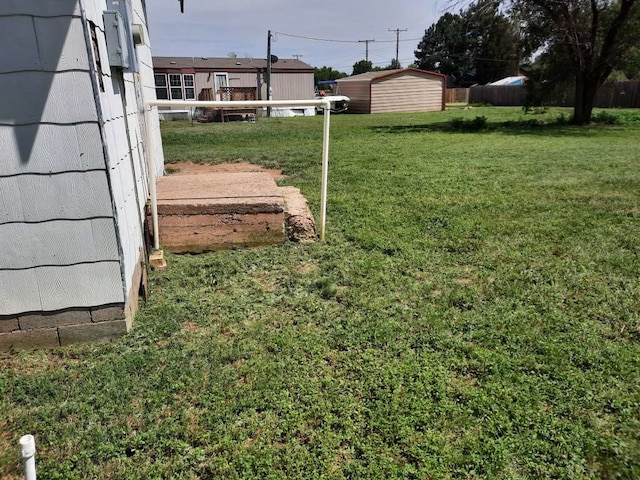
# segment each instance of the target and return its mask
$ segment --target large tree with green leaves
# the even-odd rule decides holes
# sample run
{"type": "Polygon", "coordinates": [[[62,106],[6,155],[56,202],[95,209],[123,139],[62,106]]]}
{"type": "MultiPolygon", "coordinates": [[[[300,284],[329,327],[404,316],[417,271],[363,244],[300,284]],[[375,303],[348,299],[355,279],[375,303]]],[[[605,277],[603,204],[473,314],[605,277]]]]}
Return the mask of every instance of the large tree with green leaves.
{"type": "Polygon", "coordinates": [[[332,67],[324,66],[319,68],[315,66],[314,73],[314,84],[320,81],[335,80],[348,76],[346,73],[335,70],[332,67]]]}
{"type": "Polygon", "coordinates": [[[519,74],[519,63],[521,59],[521,47],[519,25],[510,18],[500,11],[500,0],[478,0],[470,6],[464,15],[467,26],[467,36],[470,40],[471,56],[473,60],[476,81],[480,84],[485,84],[505,77],[519,74]]]}
{"type": "Polygon", "coordinates": [[[465,34],[465,27],[462,13],[454,14],[447,12],[442,15],[438,21],[427,29],[415,52],[416,62],[418,67],[425,70],[436,71],[447,76],[450,84],[460,85],[470,76],[473,70],[473,64],[469,54],[469,42],[465,34]]]}
{"type": "MultiPolygon", "coordinates": [[[[373,62],[366,60],[360,60],[353,65],[352,75],[356,75],[372,71],[382,71],[386,69],[378,66],[373,66],[373,62]]],[[[389,68],[391,67],[387,67],[387,69],[389,68]]]]}
{"type": "Polygon", "coordinates": [[[371,61],[364,60],[360,60],[353,65],[353,68],[352,75],[356,75],[368,72],[373,70],[373,65],[371,61]]]}
{"type": "Polygon", "coordinates": [[[456,14],[446,13],[433,25],[427,29],[415,53],[418,66],[423,69],[437,71],[446,75],[451,85],[462,85],[472,83],[487,83],[511,75],[517,74],[520,55],[519,33],[513,21],[500,11],[500,0],[478,0],[456,14]]]}
{"type": "Polygon", "coordinates": [[[607,79],[614,69],[623,67],[629,50],[640,42],[640,26],[637,21],[640,17],[640,0],[512,0],[512,16],[520,19],[525,30],[528,42],[532,47],[539,47],[545,52],[558,52],[555,62],[550,62],[550,68],[557,70],[559,61],[565,62],[565,71],[573,76],[575,83],[575,90],[573,123],[583,125],[590,121],[596,94],[599,88],[607,79]]]}

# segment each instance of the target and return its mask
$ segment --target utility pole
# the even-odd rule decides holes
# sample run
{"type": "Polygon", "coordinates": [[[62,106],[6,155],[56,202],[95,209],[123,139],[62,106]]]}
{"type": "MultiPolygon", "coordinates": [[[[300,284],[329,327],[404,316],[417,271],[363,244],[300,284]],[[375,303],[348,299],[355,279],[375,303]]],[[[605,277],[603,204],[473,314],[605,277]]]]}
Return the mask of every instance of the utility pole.
{"type": "Polygon", "coordinates": [[[403,29],[397,28],[395,29],[388,29],[388,31],[397,33],[396,34],[396,65],[399,65],[399,38],[400,32],[406,32],[407,30],[408,29],[403,29]]]}
{"type": "Polygon", "coordinates": [[[366,47],[366,57],[365,59],[368,63],[368,53],[369,51],[368,46],[370,42],[375,42],[375,39],[369,39],[365,40],[358,40],[359,43],[365,43],[366,47]]]}
{"type": "Polygon", "coordinates": [[[299,59],[304,56],[301,54],[294,54],[291,56],[297,59],[299,59]]]}
{"type": "MultiPolygon", "coordinates": [[[[272,61],[271,48],[271,42],[272,36],[270,30],[268,30],[267,53],[267,76],[266,80],[267,94],[267,100],[272,100],[271,85],[272,61]]],[[[271,117],[271,107],[267,107],[267,117],[271,117]]]]}

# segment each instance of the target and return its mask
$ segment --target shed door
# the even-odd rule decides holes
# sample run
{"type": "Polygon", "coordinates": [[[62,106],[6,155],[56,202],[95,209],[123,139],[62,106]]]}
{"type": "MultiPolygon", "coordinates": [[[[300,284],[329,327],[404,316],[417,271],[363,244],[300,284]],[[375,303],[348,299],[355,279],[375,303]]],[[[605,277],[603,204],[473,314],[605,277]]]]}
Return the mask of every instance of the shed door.
{"type": "Polygon", "coordinates": [[[226,73],[215,73],[215,98],[218,102],[219,101],[221,100],[220,89],[222,87],[227,87],[228,85],[228,74],[226,73]]]}

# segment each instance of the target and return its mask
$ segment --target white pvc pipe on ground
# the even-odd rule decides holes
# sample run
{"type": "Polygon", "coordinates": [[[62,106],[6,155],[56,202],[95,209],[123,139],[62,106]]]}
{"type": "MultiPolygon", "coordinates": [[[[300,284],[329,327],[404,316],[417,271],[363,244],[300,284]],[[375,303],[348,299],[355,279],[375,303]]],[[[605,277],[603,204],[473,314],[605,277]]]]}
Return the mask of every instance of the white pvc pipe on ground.
{"type": "MultiPolygon", "coordinates": [[[[224,108],[252,108],[275,107],[322,107],[324,112],[323,125],[323,142],[322,165],[321,194],[320,229],[320,240],[324,242],[325,236],[327,197],[328,174],[330,118],[331,96],[327,96],[317,100],[275,100],[243,101],[189,101],[167,100],[154,100],[146,102],[145,109],[145,114],[153,107],[176,107],[188,108],[195,107],[224,108]]],[[[159,243],[157,202],[155,170],[150,175],[150,181],[153,185],[150,188],[152,217],[154,233],[154,248],[159,249],[159,243]]],[[[147,134],[150,138],[150,124],[147,120],[147,134]]]]}
{"type": "Polygon", "coordinates": [[[30,435],[25,435],[20,438],[21,454],[23,459],[25,480],[36,480],[36,476],[35,455],[36,451],[35,444],[35,440],[34,436],[29,434],[30,435]]]}

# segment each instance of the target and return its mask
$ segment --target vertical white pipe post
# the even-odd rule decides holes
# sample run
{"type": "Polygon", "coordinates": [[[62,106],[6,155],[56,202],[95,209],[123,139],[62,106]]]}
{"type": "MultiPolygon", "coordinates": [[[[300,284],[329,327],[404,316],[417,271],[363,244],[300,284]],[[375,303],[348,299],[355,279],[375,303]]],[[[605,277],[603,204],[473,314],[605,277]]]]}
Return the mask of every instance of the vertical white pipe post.
{"type": "Polygon", "coordinates": [[[326,100],[323,106],[324,113],[323,124],[323,142],[322,165],[322,175],[321,198],[320,227],[320,242],[325,240],[326,215],[327,201],[328,166],[329,156],[329,142],[330,120],[330,101],[326,100]]]}
{"type": "Polygon", "coordinates": [[[149,174],[149,189],[151,204],[152,221],[153,227],[154,249],[156,250],[160,249],[159,240],[158,213],[156,182],[156,167],[154,159],[155,144],[151,130],[151,112],[152,106],[145,102],[144,110],[146,129],[147,143],[146,148],[147,154],[147,167],[149,174]]]}
{"type": "Polygon", "coordinates": [[[20,438],[21,453],[24,465],[24,470],[25,480],[36,480],[35,452],[36,452],[34,435],[25,435],[20,438]]]}

